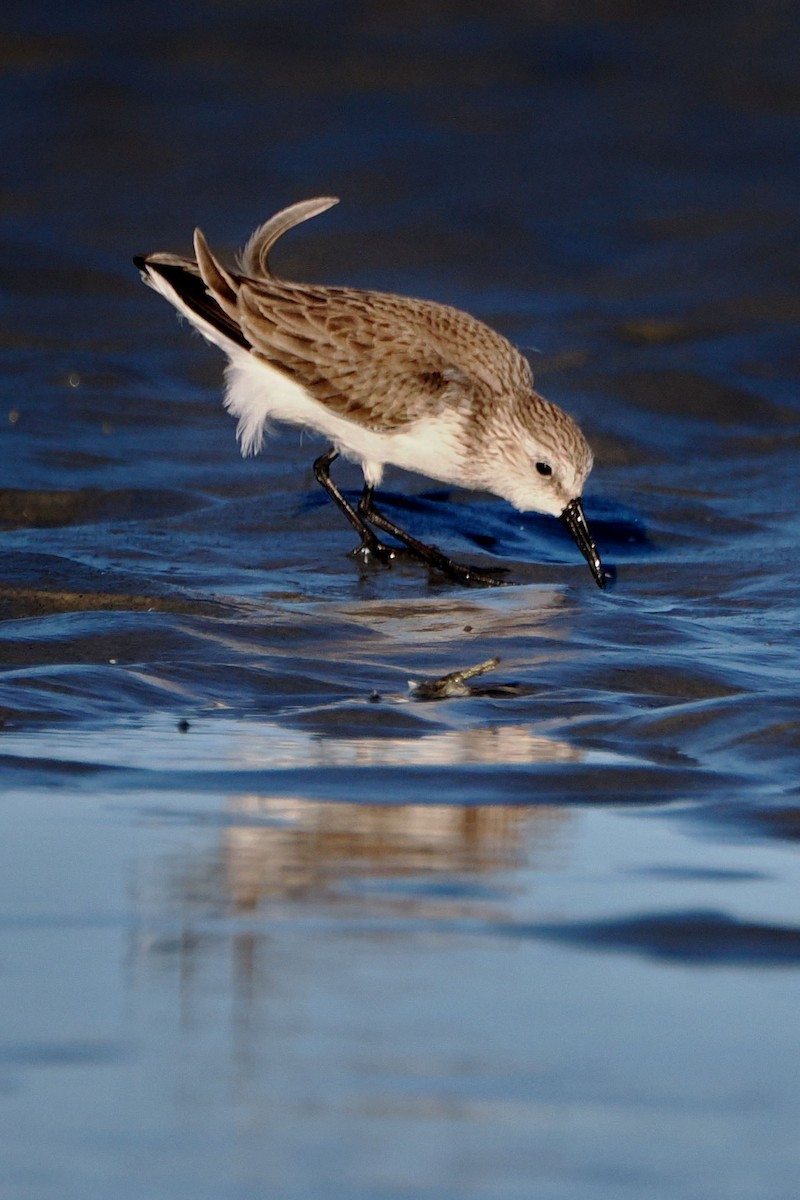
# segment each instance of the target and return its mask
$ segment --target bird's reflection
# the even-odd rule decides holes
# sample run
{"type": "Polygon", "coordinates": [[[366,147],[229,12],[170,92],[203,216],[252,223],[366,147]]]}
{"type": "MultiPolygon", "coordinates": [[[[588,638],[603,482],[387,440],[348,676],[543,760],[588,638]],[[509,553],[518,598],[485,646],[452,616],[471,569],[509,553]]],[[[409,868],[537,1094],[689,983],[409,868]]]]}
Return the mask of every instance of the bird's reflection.
{"type": "MultiPolygon", "coordinates": [[[[520,866],[529,850],[526,835],[534,829],[544,843],[565,818],[560,810],[524,806],[457,806],[450,804],[374,805],[317,802],[304,799],[255,795],[237,798],[231,809],[243,821],[225,828],[220,848],[221,877],[215,886],[221,887],[230,910],[238,914],[254,912],[273,899],[335,899],[375,910],[402,904],[406,910],[415,898],[426,907],[431,895],[422,882],[435,877],[442,886],[435,894],[438,908],[448,896],[470,897],[470,885],[452,891],[446,880],[467,880],[520,866]],[[391,881],[419,879],[420,890],[397,891],[391,881]],[[368,880],[379,881],[379,885],[364,892],[353,886],[368,880]]],[[[473,894],[483,897],[480,887],[473,894]]]]}
{"type": "MultiPolygon", "coordinates": [[[[301,797],[271,796],[256,793],[231,799],[221,848],[225,899],[235,913],[255,912],[266,899],[332,896],[349,880],[373,877],[384,880],[434,874],[440,877],[490,872],[518,865],[523,855],[522,834],[534,823],[547,829],[557,819],[551,809],[526,806],[436,804],[434,796],[419,804],[321,802],[301,797]]],[[[421,737],[310,737],[301,733],[303,764],[322,768],[511,766],[581,761],[584,752],[569,743],[534,733],[528,724],[471,727],[441,731],[421,737]]],[[[245,754],[249,765],[273,763],[276,748],[249,744],[245,754]]],[[[380,795],[376,784],[376,801],[390,799],[380,795]]],[[[294,765],[301,761],[296,744],[294,765]]],[[[285,742],[280,756],[285,760],[285,742]]]]}
{"type": "Polygon", "coordinates": [[[569,808],[525,803],[498,803],[496,786],[492,804],[443,802],[436,794],[436,775],[428,770],[398,795],[414,797],[406,803],[380,790],[386,775],[376,771],[374,799],[364,799],[363,769],[391,767],[415,768],[470,768],[492,767],[577,763],[586,757],[583,751],[526,723],[446,729],[415,737],[335,737],[277,726],[261,726],[258,738],[255,723],[229,740],[224,759],[254,770],[254,781],[269,767],[303,766],[335,772],[341,799],[318,799],[298,791],[261,789],[232,793],[212,828],[212,841],[187,853],[162,860],[163,875],[147,888],[151,918],[167,932],[142,939],[137,950],[179,956],[182,978],[190,979],[221,936],[232,945],[236,992],[247,993],[260,946],[266,954],[274,924],[301,914],[325,922],[345,918],[372,923],[397,918],[423,922],[499,914],[508,899],[508,873],[529,867],[560,852],[562,832],[571,820],[569,808]],[[347,800],[348,780],[359,779],[359,799],[347,800]]]}
{"type": "Polygon", "coordinates": [[[514,765],[540,763],[580,762],[585,753],[573,744],[537,733],[527,724],[495,724],[446,729],[416,737],[376,736],[331,736],[262,723],[238,723],[228,743],[225,756],[228,761],[247,768],[402,766],[514,765]]]}
{"type": "MultiPolygon", "coordinates": [[[[516,867],[547,840],[547,833],[565,819],[563,810],[526,804],[439,804],[428,775],[414,802],[394,802],[376,779],[374,802],[316,799],[297,794],[261,792],[237,793],[228,800],[217,844],[200,869],[195,862],[186,872],[182,909],[185,915],[212,911],[238,915],[255,913],[269,901],[343,897],[352,881],[474,876],[516,867]],[[536,829],[535,841],[525,835],[536,829]]],[[[301,731],[272,730],[273,736],[228,746],[228,756],[251,767],[298,765],[341,771],[341,793],[346,796],[350,768],[391,767],[455,767],[579,762],[585,754],[573,745],[535,733],[529,725],[516,724],[444,730],[421,737],[322,737],[301,731]]],[[[362,898],[364,903],[376,904],[379,889],[362,898]]],[[[380,902],[394,903],[398,895],[390,891],[380,902]]]]}

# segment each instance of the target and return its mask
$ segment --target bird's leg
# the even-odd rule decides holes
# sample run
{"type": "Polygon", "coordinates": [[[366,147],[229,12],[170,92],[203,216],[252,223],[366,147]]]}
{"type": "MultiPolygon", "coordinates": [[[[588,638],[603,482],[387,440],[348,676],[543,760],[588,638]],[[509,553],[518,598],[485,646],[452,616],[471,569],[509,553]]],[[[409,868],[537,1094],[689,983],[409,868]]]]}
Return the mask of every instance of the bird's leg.
{"type": "Polygon", "coordinates": [[[338,456],[338,452],[333,447],[314,462],[313,466],[315,477],[359,534],[362,544],[352,553],[365,555],[370,554],[386,563],[395,557],[395,552],[381,542],[359,513],[348,502],[330,476],[329,466],[338,456]]]}
{"type": "Polygon", "coordinates": [[[466,586],[506,586],[505,581],[475,567],[454,562],[435,547],[424,544],[400,528],[374,507],[373,500],[374,487],[365,484],[358,506],[358,515],[365,520],[368,520],[383,532],[390,534],[404,545],[417,557],[430,566],[440,571],[452,579],[466,586]]]}

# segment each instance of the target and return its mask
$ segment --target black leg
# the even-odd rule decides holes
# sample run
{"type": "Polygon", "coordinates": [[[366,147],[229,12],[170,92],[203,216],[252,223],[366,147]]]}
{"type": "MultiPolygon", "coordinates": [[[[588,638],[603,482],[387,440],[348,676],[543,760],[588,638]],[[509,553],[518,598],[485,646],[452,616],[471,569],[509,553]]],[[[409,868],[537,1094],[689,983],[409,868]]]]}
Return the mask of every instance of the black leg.
{"type": "Polygon", "coordinates": [[[330,477],[330,465],[338,456],[338,452],[332,448],[314,462],[313,467],[316,478],[359,534],[362,544],[352,553],[365,555],[372,554],[380,560],[386,562],[395,557],[395,552],[381,542],[359,513],[348,502],[330,477]]]}
{"type": "Polygon", "coordinates": [[[440,571],[452,579],[466,586],[506,586],[506,582],[486,572],[474,567],[454,562],[435,547],[426,545],[404,531],[376,509],[373,504],[373,486],[365,485],[357,508],[359,517],[369,521],[382,531],[391,535],[403,544],[417,557],[430,566],[440,571]]]}

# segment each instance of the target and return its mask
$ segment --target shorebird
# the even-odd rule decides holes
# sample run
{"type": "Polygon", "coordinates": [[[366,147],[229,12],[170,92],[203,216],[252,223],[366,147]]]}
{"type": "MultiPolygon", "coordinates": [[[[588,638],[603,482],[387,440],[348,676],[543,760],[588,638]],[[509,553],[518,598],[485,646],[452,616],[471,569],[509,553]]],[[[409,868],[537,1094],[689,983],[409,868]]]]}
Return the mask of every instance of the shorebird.
{"type": "Polygon", "coordinates": [[[252,233],[233,272],[217,259],[199,228],[194,233],[195,260],[162,251],[133,259],[145,282],[163,295],[208,340],[227,354],[225,407],[238,419],[237,436],[244,456],[260,451],[269,419],[312,429],[326,436],[331,447],[314,462],[314,474],[361,537],[355,553],[390,563],[398,548],[381,540],[375,530],[390,536],[431,567],[464,585],[500,585],[504,581],[485,571],[459,563],[404,531],[375,507],[374,495],[388,463],[449,484],[492,492],[521,510],[557,515],[570,532],[601,589],[607,577],[584,514],[581,494],[594,457],[575,420],[536,392],[529,364],[508,340],[467,313],[442,304],[380,292],[285,281],[273,274],[268,254],[286,231],[338,203],[334,197],[319,197],[283,209],[252,233]],[[365,484],[356,507],[347,500],[329,474],[338,455],[361,463],[365,484]]]}

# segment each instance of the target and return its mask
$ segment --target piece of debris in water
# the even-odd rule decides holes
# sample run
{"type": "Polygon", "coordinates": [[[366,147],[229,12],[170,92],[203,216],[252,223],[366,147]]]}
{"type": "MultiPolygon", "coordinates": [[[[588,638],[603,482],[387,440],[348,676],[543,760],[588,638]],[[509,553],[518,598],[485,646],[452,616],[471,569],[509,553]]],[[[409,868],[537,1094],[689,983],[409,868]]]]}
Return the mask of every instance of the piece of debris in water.
{"type": "Polygon", "coordinates": [[[496,668],[500,661],[500,657],[494,657],[476,665],[451,672],[438,678],[418,681],[409,680],[409,688],[415,700],[435,700],[458,696],[471,695],[473,690],[468,685],[469,680],[496,668]]]}

